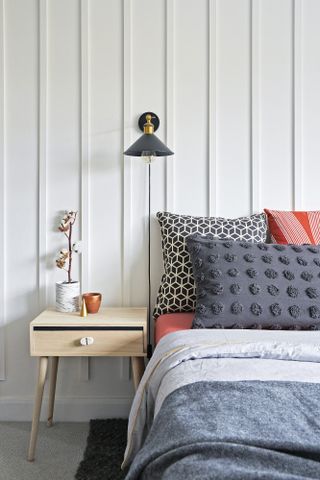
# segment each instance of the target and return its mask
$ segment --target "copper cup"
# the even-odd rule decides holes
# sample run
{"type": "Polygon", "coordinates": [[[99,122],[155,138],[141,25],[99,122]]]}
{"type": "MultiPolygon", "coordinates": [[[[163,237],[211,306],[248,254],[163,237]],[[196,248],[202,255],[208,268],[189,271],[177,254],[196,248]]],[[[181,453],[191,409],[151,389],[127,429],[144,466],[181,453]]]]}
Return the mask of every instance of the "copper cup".
{"type": "Polygon", "coordinates": [[[88,292],[90,293],[85,293],[84,292],[83,297],[85,301],[87,310],[88,313],[93,314],[98,312],[101,304],[102,295],[100,293],[92,292],[88,292]]]}

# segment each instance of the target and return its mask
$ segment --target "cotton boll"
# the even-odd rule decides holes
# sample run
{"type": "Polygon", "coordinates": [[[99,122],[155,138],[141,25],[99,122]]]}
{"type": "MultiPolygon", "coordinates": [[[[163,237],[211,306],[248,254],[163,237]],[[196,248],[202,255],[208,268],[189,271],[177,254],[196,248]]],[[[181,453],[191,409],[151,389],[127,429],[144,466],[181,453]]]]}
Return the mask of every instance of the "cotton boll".
{"type": "Polygon", "coordinates": [[[78,241],[73,243],[72,248],[73,252],[80,254],[82,251],[82,242],[80,241],[78,241]]]}

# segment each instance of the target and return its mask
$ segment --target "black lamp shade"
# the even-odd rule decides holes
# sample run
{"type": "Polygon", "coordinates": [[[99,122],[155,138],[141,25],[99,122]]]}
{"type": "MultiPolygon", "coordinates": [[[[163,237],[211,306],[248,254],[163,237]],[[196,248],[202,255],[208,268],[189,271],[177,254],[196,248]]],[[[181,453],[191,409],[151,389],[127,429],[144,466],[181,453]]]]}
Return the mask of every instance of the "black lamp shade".
{"type": "Polygon", "coordinates": [[[127,149],[124,153],[124,155],[131,156],[169,156],[174,154],[155,134],[143,134],[140,138],[127,149]]]}

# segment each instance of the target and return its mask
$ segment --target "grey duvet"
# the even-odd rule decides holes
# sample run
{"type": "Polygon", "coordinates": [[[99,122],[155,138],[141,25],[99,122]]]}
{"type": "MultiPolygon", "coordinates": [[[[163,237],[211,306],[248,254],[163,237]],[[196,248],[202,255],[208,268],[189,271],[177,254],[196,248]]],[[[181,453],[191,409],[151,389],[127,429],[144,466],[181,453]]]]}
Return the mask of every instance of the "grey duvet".
{"type": "Polygon", "coordinates": [[[320,479],[320,384],[289,381],[200,381],[183,386],[172,392],[166,397],[150,429],[142,447],[135,457],[125,480],[173,480],[177,479],[188,480],[206,479],[233,480],[260,479],[277,480],[320,479]]]}

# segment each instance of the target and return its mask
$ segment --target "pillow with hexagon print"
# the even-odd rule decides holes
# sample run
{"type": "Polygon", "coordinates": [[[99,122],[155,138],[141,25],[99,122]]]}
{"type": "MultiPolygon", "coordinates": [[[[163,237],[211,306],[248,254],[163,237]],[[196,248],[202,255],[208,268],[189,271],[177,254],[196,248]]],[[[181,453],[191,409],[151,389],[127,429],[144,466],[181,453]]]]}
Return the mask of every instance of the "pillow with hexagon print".
{"type": "Polygon", "coordinates": [[[197,306],[192,328],[232,328],[316,330],[320,329],[320,290],[319,286],[320,266],[320,247],[308,245],[287,245],[241,242],[226,240],[217,240],[211,235],[195,234],[187,238],[187,246],[191,257],[197,292],[197,306]]]}
{"type": "Polygon", "coordinates": [[[218,217],[202,217],[174,214],[166,212],[158,212],[157,216],[160,226],[164,267],[164,271],[159,290],[154,311],[155,320],[159,315],[167,313],[195,311],[196,295],[191,262],[186,246],[186,236],[195,233],[205,234],[210,233],[221,239],[227,238],[252,242],[265,242],[267,233],[266,217],[264,213],[256,214],[246,217],[242,217],[235,219],[229,219],[218,217]]]}

